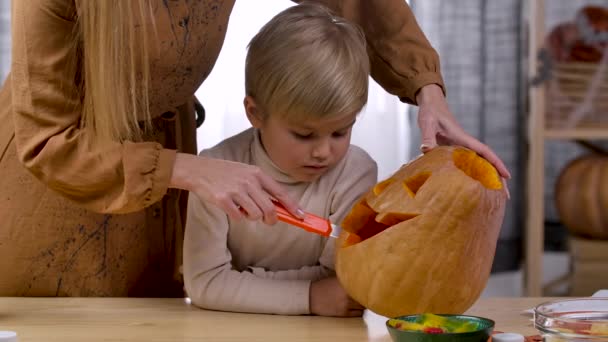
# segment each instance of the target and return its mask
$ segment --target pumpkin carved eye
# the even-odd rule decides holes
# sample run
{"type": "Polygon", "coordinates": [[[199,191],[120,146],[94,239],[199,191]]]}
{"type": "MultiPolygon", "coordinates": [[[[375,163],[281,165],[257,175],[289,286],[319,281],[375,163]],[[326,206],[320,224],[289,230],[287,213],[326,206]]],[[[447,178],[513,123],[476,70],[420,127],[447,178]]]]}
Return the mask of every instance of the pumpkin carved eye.
{"type": "Polygon", "coordinates": [[[403,185],[406,191],[410,196],[410,197],[414,197],[418,191],[431,175],[431,173],[429,172],[424,172],[417,174],[414,176],[407,179],[403,182],[403,185]]]}

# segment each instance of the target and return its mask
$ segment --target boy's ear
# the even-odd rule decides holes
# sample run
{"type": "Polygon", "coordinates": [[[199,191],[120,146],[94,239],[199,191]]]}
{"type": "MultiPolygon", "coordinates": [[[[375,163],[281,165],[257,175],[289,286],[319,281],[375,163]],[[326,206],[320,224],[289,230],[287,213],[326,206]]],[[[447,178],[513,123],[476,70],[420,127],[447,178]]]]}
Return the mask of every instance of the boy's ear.
{"type": "Polygon", "coordinates": [[[246,96],[244,100],[244,105],[248,120],[249,120],[252,126],[259,129],[263,123],[263,119],[262,114],[259,109],[254,99],[250,96],[246,96]]]}

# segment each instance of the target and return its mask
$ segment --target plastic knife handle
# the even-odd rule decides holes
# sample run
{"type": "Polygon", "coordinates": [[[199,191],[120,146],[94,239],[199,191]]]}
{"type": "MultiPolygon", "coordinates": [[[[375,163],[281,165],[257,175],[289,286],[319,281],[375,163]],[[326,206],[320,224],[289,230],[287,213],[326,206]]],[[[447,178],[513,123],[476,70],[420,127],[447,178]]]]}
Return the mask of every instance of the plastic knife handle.
{"type": "MultiPolygon", "coordinates": [[[[304,220],[294,216],[287,211],[282,204],[277,201],[273,200],[273,204],[275,205],[277,216],[279,220],[303,229],[307,231],[327,237],[329,237],[332,231],[332,226],[330,221],[328,220],[310,213],[305,212],[304,220]]],[[[240,211],[247,214],[245,210],[240,206],[240,211]]]]}
{"type": "Polygon", "coordinates": [[[305,216],[304,219],[297,218],[291,214],[277,201],[272,201],[275,205],[278,219],[284,222],[298,227],[310,232],[318,234],[327,237],[331,235],[332,229],[331,222],[327,219],[320,217],[310,213],[305,212],[305,216]]]}

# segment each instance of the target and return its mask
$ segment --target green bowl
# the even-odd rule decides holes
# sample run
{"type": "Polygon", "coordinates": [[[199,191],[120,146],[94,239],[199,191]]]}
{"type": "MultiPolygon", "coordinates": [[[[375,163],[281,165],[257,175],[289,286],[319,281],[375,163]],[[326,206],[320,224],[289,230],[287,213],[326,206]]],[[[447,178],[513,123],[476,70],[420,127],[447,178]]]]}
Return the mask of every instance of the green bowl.
{"type": "MultiPolygon", "coordinates": [[[[438,316],[449,317],[468,322],[477,322],[480,329],[472,332],[454,333],[432,334],[419,331],[412,331],[402,330],[392,327],[386,320],[386,325],[392,340],[395,342],[445,342],[449,341],[468,342],[486,342],[491,335],[495,324],[493,320],[481,317],[462,315],[452,315],[442,314],[438,316]]],[[[420,315],[408,315],[394,318],[397,319],[411,322],[415,322],[420,315]]]]}

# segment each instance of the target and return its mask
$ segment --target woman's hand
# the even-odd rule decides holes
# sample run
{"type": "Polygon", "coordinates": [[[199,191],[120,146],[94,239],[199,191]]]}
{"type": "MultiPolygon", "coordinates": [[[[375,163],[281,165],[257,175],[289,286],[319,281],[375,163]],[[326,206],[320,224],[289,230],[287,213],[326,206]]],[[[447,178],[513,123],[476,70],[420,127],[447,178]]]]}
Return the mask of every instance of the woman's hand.
{"type": "Polygon", "coordinates": [[[446,145],[461,145],[475,151],[486,159],[495,166],[499,173],[503,178],[510,179],[511,175],[502,161],[489,147],[465,132],[464,130],[458,123],[448,107],[446,100],[440,87],[434,83],[421,88],[416,97],[417,102],[419,106],[418,121],[422,136],[422,143],[420,149],[424,154],[439,144],[446,145]]]}
{"type": "Polygon", "coordinates": [[[312,283],[310,287],[310,313],[322,316],[345,317],[355,317],[362,316],[364,307],[349,297],[339,282],[337,278],[333,277],[319,280],[312,283]]]}
{"type": "Polygon", "coordinates": [[[251,220],[262,220],[269,225],[277,222],[276,211],[271,199],[274,198],[281,202],[287,210],[295,216],[303,218],[304,214],[296,202],[291,199],[283,188],[269,176],[265,174],[256,166],[224,160],[198,156],[178,152],[175,162],[170,187],[187,190],[197,195],[201,200],[212,203],[224,211],[230,218],[238,220],[244,217],[251,220]]]}

